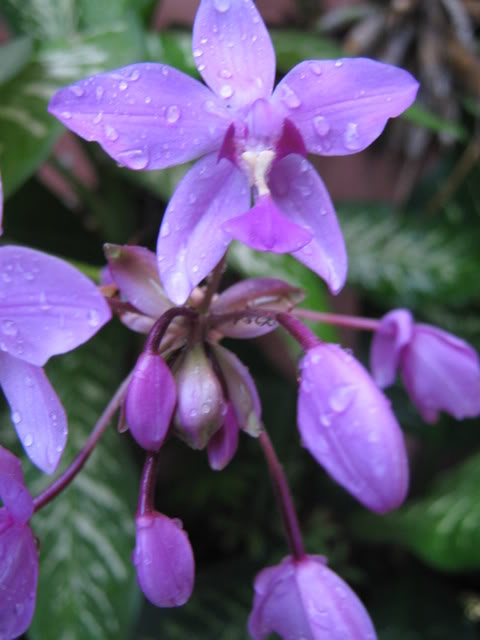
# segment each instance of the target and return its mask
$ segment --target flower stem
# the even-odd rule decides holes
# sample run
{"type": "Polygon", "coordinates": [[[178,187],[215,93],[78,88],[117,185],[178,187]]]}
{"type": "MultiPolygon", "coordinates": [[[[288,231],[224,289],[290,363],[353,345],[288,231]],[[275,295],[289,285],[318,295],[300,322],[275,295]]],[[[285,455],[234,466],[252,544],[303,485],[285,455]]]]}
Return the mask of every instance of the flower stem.
{"type": "Polygon", "coordinates": [[[367,318],[354,316],[350,316],[320,312],[304,309],[296,309],[291,312],[297,317],[338,326],[342,326],[361,330],[374,331],[378,329],[380,323],[378,320],[367,318]]]}
{"type": "Polygon", "coordinates": [[[175,308],[168,309],[154,324],[149,334],[143,350],[156,353],[159,351],[161,342],[171,322],[178,316],[185,316],[193,319],[198,317],[197,311],[184,307],[173,307],[175,308]]]}
{"type": "Polygon", "coordinates": [[[304,351],[306,351],[320,344],[320,340],[312,331],[296,318],[292,315],[288,313],[279,313],[276,317],[278,321],[297,341],[300,344],[304,351]]]}
{"type": "Polygon", "coordinates": [[[204,313],[208,310],[213,297],[217,291],[220,284],[221,279],[225,270],[226,262],[226,252],[220,261],[214,269],[211,274],[205,293],[204,297],[199,307],[199,312],[204,313]]]}
{"type": "Polygon", "coordinates": [[[132,373],[130,373],[120,385],[94,427],[81,451],[79,452],[67,469],[34,499],[34,512],[36,512],[45,506],[70,484],[83,467],[120,406],[125,396],[132,373]]]}
{"type": "Polygon", "coordinates": [[[158,452],[148,452],[143,469],[140,485],[139,499],[137,509],[137,516],[142,516],[152,512],[154,509],[154,499],[156,476],[158,461],[158,452]]]}
{"type": "Polygon", "coordinates": [[[272,483],[283,522],[288,543],[292,554],[296,560],[302,560],[305,556],[305,552],[299,525],[292,499],[285,474],[276,454],[271,441],[267,432],[263,430],[259,437],[259,441],[263,451],[268,467],[272,483]]]}

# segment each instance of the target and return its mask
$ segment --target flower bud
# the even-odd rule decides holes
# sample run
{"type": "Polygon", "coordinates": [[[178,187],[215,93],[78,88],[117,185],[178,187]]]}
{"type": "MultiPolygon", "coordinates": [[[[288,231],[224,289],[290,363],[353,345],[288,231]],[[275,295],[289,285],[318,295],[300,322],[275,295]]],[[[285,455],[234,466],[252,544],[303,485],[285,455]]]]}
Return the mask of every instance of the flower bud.
{"type": "Polygon", "coordinates": [[[249,620],[249,632],[253,640],[262,640],[274,632],[284,640],[298,639],[313,640],[331,640],[335,638],[344,638],[350,640],[376,640],[376,633],[366,610],[356,595],[344,581],[326,566],[325,558],[317,556],[308,556],[299,561],[289,557],[285,558],[281,564],[263,570],[256,577],[254,586],[255,592],[253,607],[249,620]]]}
{"type": "Polygon", "coordinates": [[[233,408],[229,401],[223,424],[217,432],[213,435],[208,444],[208,459],[210,467],[214,470],[219,471],[225,468],[232,459],[236,452],[238,445],[239,426],[233,408]]]}
{"type": "Polygon", "coordinates": [[[298,424],[304,445],[333,478],[368,508],[380,513],[386,512],[399,506],[405,498],[408,488],[408,461],[402,432],[392,412],[388,401],[360,363],[336,345],[321,344],[308,351],[301,363],[301,380],[298,405],[298,424]]]}
{"type": "Polygon", "coordinates": [[[168,431],[176,403],[176,393],[175,382],[168,366],[160,355],[144,351],[139,357],[127,392],[125,403],[125,416],[131,432],[138,444],[147,450],[156,451],[161,447],[168,431]]]}
{"type": "Polygon", "coordinates": [[[193,552],[187,535],[183,529],[180,521],[171,519],[164,515],[157,512],[152,512],[136,517],[136,544],[133,556],[133,561],[136,567],[138,583],[142,591],[150,602],[159,607],[171,607],[180,606],[186,603],[192,593],[194,580],[194,561],[193,552]]]}
{"type": "Polygon", "coordinates": [[[422,324],[415,324],[411,315],[407,310],[399,309],[386,314],[382,319],[372,342],[371,355],[371,367],[375,379],[382,388],[394,383],[397,368],[400,367],[405,386],[412,401],[417,407],[426,422],[436,422],[439,411],[444,411],[460,419],[480,415],[480,367],[478,355],[470,345],[456,337],[433,326],[422,324]]]}
{"type": "Polygon", "coordinates": [[[177,410],[175,416],[175,433],[191,447],[195,449],[204,449],[211,437],[221,425],[224,419],[225,405],[221,386],[201,344],[195,344],[186,354],[176,374],[177,394],[177,410]]]}

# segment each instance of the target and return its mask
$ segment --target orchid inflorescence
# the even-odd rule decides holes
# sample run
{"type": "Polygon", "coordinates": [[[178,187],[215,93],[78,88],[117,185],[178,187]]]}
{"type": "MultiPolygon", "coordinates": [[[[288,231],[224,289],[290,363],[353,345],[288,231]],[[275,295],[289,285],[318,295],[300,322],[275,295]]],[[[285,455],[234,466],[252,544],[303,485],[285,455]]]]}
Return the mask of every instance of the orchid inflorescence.
{"type": "Polygon", "coordinates": [[[408,459],[403,435],[382,388],[393,384],[400,369],[409,396],[427,422],[434,422],[442,410],[460,419],[480,414],[480,371],[477,353],[463,341],[432,326],[415,323],[408,309],[393,310],[380,320],[312,312],[296,308],[304,292],[274,277],[249,279],[218,292],[229,242],[236,239],[259,251],[289,253],[324,279],[334,294],[344,286],[348,255],[329,195],[305,154],[340,155],[360,152],[380,135],[388,119],[399,115],[413,102],[419,85],[407,71],[366,59],[310,60],[297,65],[273,90],[275,63],[273,45],[252,0],[201,0],[193,30],[193,58],[206,85],[166,65],[142,63],[87,78],[59,91],[50,102],[50,112],[86,140],[96,140],[118,163],[135,170],[159,169],[199,158],[180,182],[166,210],[159,233],[156,255],[141,246],[105,245],[106,265],[99,288],[65,261],[24,247],[0,247],[0,381],[11,410],[12,423],[29,459],[46,474],[56,471],[67,439],[66,413],[42,369],[49,358],[76,348],[100,330],[115,314],[129,329],[147,335],[142,353],[93,429],[88,442],[70,466],[34,499],[25,485],[19,459],[0,446],[0,638],[18,638],[28,627],[33,616],[38,573],[38,554],[30,522],[35,513],[58,495],[76,476],[117,411],[146,455],[136,516],[136,545],[133,556],[140,588],[155,606],[182,606],[193,592],[194,558],[188,536],[179,521],[155,510],[155,489],[158,454],[165,441],[174,435],[194,449],[206,450],[210,467],[219,472],[234,458],[242,431],[258,440],[269,468],[291,552],[280,564],[263,570],[255,579],[255,595],[248,627],[252,639],[261,640],[274,632],[286,639],[328,639],[375,640],[375,629],[358,597],[326,564],[326,558],[306,553],[288,485],[262,420],[260,399],[252,376],[236,355],[220,344],[222,338],[251,339],[282,328],[302,347],[297,419],[302,443],[330,476],[369,509],[382,514],[402,504],[408,491],[408,459]],[[373,332],[371,363],[373,378],[348,350],[321,341],[302,321],[301,317],[373,332]]]}

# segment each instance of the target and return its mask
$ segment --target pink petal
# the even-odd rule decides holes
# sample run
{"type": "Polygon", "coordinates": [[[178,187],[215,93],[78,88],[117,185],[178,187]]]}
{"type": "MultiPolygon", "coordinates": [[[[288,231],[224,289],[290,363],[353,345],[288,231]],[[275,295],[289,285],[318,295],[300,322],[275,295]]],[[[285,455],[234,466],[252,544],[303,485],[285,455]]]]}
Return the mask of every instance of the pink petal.
{"type": "Polygon", "coordinates": [[[52,355],[64,353],[73,349],[91,338],[111,317],[110,309],[95,285],[84,275],[66,262],[55,257],[30,249],[12,246],[0,247],[0,350],[36,365],[43,365],[52,355]]]}
{"type": "Polygon", "coordinates": [[[229,401],[223,424],[217,432],[213,435],[208,444],[207,448],[209,465],[214,470],[219,471],[225,468],[233,458],[236,452],[238,446],[239,426],[234,411],[229,401]]]}
{"type": "MultiPolygon", "coordinates": [[[[244,309],[247,307],[259,310],[263,308],[275,311],[287,311],[304,299],[303,291],[281,280],[272,278],[252,278],[238,282],[221,293],[213,302],[210,308],[213,314],[222,314],[244,309]]],[[[250,338],[266,334],[274,330],[278,325],[276,321],[270,318],[259,318],[254,320],[247,318],[237,322],[233,321],[223,324],[218,327],[222,334],[229,337],[244,338],[250,338]]]]}
{"type": "Polygon", "coordinates": [[[303,444],[332,477],[368,508],[380,513],[386,512],[399,506],[405,498],[408,488],[408,461],[402,432],[391,410],[389,402],[360,363],[336,345],[321,344],[307,352],[301,363],[302,371],[298,405],[298,422],[303,444]]]}
{"type": "Polygon", "coordinates": [[[13,525],[0,532],[0,636],[3,640],[12,640],[22,635],[30,625],[34,613],[38,576],[38,561],[34,537],[29,527],[22,525],[13,525]]]}
{"type": "Polygon", "coordinates": [[[411,339],[413,334],[413,319],[411,314],[408,310],[400,309],[388,313],[381,319],[379,327],[375,333],[371,346],[370,357],[370,365],[374,379],[380,388],[385,388],[394,383],[402,352],[411,339]]]}
{"type": "Polygon", "coordinates": [[[406,348],[401,361],[402,373],[406,388],[413,401],[427,422],[434,422],[441,410],[461,419],[480,415],[480,365],[478,355],[469,344],[448,333],[429,325],[415,324],[411,344],[406,348]]]}
{"type": "Polygon", "coordinates": [[[232,238],[222,229],[223,222],[229,218],[237,216],[248,208],[250,201],[250,195],[247,178],[228,161],[222,158],[217,164],[217,154],[212,154],[200,160],[193,166],[180,183],[171,199],[163,220],[157,244],[157,255],[160,277],[169,298],[176,304],[184,304],[194,287],[204,279],[218,263],[226,251],[232,238]]]}
{"type": "Polygon", "coordinates": [[[414,102],[419,84],[406,70],[365,58],[352,58],[340,60],[315,60],[302,62],[289,72],[276,88],[271,101],[285,116],[290,118],[300,131],[309,152],[322,155],[345,155],[355,153],[370,145],[382,132],[388,119],[399,115],[414,102]]]}
{"type": "Polygon", "coordinates": [[[24,482],[22,468],[20,460],[9,451],[0,446],[0,497],[8,513],[17,524],[24,524],[28,522],[33,513],[33,500],[31,495],[24,482]]]}
{"type": "Polygon", "coordinates": [[[18,436],[22,443],[26,453],[33,463],[46,473],[52,473],[56,470],[66,443],[67,435],[67,421],[65,412],[60,401],[42,369],[7,354],[0,354],[0,382],[10,407],[12,420],[18,436]]]}
{"type": "Polygon", "coordinates": [[[324,559],[317,556],[308,556],[298,562],[289,556],[279,565],[265,569],[255,578],[255,593],[253,609],[249,619],[249,631],[253,640],[262,640],[274,632],[284,640],[301,638],[305,640],[331,640],[335,637],[351,640],[376,640],[375,630],[366,610],[356,595],[342,579],[327,567],[324,559]]]}
{"type": "Polygon", "coordinates": [[[333,294],[338,293],[345,283],[348,261],[343,236],[335,214],[334,208],[328,193],[321,179],[308,161],[297,155],[289,155],[272,167],[269,183],[273,199],[279,208],[291,221],[309,231],[313,237],[312,242],[291,254],[325,280],[333,294]]]}
{"type": "Polygon", "coordinates": [[[266,195],[258,199],[255,206],[241,216],[228,219],[223,225],[222,229],[235,239],[240,241],[255,249],[262,251],[269,251],[277,253],[283,253],[294,252],[308,244],[313,236],[305,229],[300,226],[289,221],[280,211],[270,196],[266,195]]]}
{"type": "Polygon", "coordinates": [[[136,518],[136,545],[133,558],[137,573],[137,579],[140,587],[149,601],[157,607],[172,607],[181,606],[186,603],[192,593],[194,580],[194,559],[192,549],[187,535],[183,530],[178,520],[173,520],[162,514],[154,512],[136,518]]]}
{"type": "Polygon", "coordinates": [[[253,102],[256,98],[269,97],[272,91],[275,75],[275,55],[270,37],[263,21],[252,0],[201,0],[195,19],[193,31],[193,54],[198,69],[207,84],[229,105],[240,106],[253,102]]]}
{"type": "Polygon", "coordinates": [[[134,438],[144,449],[155,451],[161,447],[169,429],[176,402],[176,391],[175,382],[168,366],[160,355],[144,351],[140,356],[135,367],[132,379],[129,385],[125,402],[125,414],[127,423],[134,438]]]}
{"type": "Polygon", "coordinates": [[[108,154],[121,164],[135,170],[159,169],[186,162],[219,148],[223,137],[231,121],[231,116],[223,106],[223,102],[198,81],[166,65],[147,63],[140,63],[87,78],[57,92],[50,102],[49,111],[70,129],[85,139],[98,141],[108,154]]]}
{"type": "Polygon", "coordinates": [[[159,279],[155,254],[147,249],[139,246],[105,244],[104,249],[109,265],[111,274],[123,297],[135,307],[144,314],[153,318],[158,318],[168,309],[172,306],[165,293],[159,279]]]}

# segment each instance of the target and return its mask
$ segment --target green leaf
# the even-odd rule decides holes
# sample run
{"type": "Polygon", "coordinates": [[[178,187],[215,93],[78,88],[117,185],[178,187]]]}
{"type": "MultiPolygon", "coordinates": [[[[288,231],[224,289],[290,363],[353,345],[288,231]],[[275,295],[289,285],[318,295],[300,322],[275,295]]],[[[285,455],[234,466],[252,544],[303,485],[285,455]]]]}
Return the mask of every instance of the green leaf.
{"type": "Polygon", "coordinates": [[[462,142],[468,141],[469,134],[463,126],[457,122],[445,119],[429,111],[418,104],[414,104],[405,112],[402,117],[411,122],[425,129],[428,129],[436,133],[443,133],[447,134],[457,141],[462,142]]]}
{"type": "Polygon", "coordinates": [[[148,54],[148,59],[157,62],[161,62],[167,64],[198,78],[200,77],[193,58],[192,51],[192,39],[190,33],[182,31],[170,31],[161,33],[148,33],[146,43],[148,54]]]}
{"type": "Polygon", "coordinates": [[[480,568],[480,503],[478,495],[480,483],[480,455],[477,454],[455,469],[446,473],[434,482],[428,495],[391,514],[381,517],[363,514],[354,521],[357,532],[371,542],[380,541],[397,542],[407,547],[423,560],[434,567],[448,571],[472,571],[480,568]]]}
{"type": "Polygon", "coordinates": [[[16,75],[28,62],[32,53],[32,40],[28,37],[18,37],[8,42],[0,47],[0,85],[16,75]]]}
{"type": "MultiPolygon", "coordinates": [[[[70,638],[94,638],[98,640],[117,640],[126,639],[135,616],[138,592],[131,557],[134,544],[134,516],[138,476],[121,436],[115,431],[115,421],[104,435],[85,467],[66,490],[33,517],[32,526],[41,543],[39,584],[35,617],[28,636],[36,640],[58,640],[70,638]]],[[[94,424],[119,384],[127,346],[124,333],[120,326],[111,326],[84,347],[52,361],[48,368],[49,377],[64,403],[69,419],[69,440],[62,464],[63,470],[83,445],[94,424]]],[[[34,493],[51,481],[29,466],[25,476],[34,493]]]]}
{"type": "Polygon", "coordinates": [[[285,74],[295,65],[305,60],[312,59],[325,59],[342,57],[346,55],[339,45],[333,40],[317,34],[303,31],[289,30],[271,30],[270,32],[275,50],[278,70],[285,74]]]}
{"type": "Polygon", "coordinates": [[[47,157],[54,142],[63,130],[62,125],[47,112],[47,105],[50,98],[58,88],[86,76],[135,61],[139,54],[139,27],[136,21],[115,23],[102,31],[96,31],[89,34],[72,36],[68,41],[58,41],[54,44],[46,44],[23,70],[0,87],[0,163],[6,197],[28,178],[47,157]]]}
{"type": "Polygon", "coordinates": [[[7,18],[10,25],[16,32],[27,33],[40,40],[48,40],[64,36],[74,32],[77,23],[76,0],[31,0],[5,0],[0,12],[7,18]]]}

